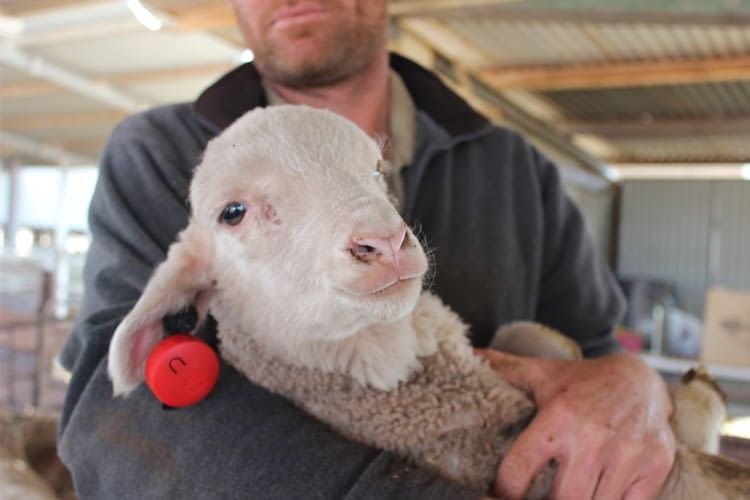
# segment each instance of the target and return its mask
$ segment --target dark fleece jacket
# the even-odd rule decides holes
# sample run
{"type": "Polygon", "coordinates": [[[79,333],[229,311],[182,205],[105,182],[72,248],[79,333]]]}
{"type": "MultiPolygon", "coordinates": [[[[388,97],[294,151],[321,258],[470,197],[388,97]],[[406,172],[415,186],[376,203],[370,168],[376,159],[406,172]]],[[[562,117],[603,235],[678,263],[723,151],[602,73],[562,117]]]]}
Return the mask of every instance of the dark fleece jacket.
{"type": "MultiPolygon", "coordinates": [[[[101,161],[100,176],[89,214],[93,239],[85,270],[85,297],[82,313],[63,351],[62,363],[73,372],[64,408],[60,436],[60,454],[73,473],[80,498],[322,498],[374,499],[397,498],[478,498],[479,494],[417,469],[390,455],[344,439],[283,399],[253,385],[224,363],[215,391],[201,403],[185,409],[165,411],[143,385],[127,398],[114,399],[106,373],[106,354],[114,328],[136,302],[151,273],[188,219],[186,202],[190,178],[208,141],[250,108],[266,105],[258,73],[251,64],[235,69],[205,91],[195,103],[163,107],[128,118],[113,133],[101,161]]],[[[417,141],[413,164],[404,171],[405,192],[404,217],[433,252],[435,274],[431,289],[470,325],[473,344],[484,347],[498,326],[514,320],[533,320],[553,326],[578,341],[587,355],[600,355],[616,349],[611,332],[622,313],[623,301],[609,269],[594,253],[578,211],[563,193],[555,167],[516,133],[493,126],[442,85],[437,77],[403,58],[392,56],[391,65],[404,81],[417,107],[417,141]]],[[[211,321],[200,334],[209,341],[216,338],[211,321]]]]}

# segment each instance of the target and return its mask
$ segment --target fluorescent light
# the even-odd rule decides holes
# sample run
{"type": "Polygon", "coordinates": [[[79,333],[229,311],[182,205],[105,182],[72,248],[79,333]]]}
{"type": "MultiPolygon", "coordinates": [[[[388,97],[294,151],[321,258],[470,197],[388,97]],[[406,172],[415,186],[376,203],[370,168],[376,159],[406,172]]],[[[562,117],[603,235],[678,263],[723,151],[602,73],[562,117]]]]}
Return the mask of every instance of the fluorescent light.
{"type": "Polygon", "coordinates": [[[126,3],[131,12],[138,21],[149,30],[154,31],[158,31],[162,26],[162,21],[142,4],[140,0],[126,0],[126,3]]]}
{"type": "Polygon", "coordinates": [[[22,35],[24,28],[24,23],[22,20],[0,14],[0,36],[8,38],[17,38],[22,35]]]}
{"type": "Polygon", "coordinates": [[[620,171],[618,169],[608,165],[604,167],[604,174],[607,179],[611,182],[619,182],[622,178],[620,171]]]}
{"type": "Polygon", "coordinates": [[[241,51],[238,57],[238,62],[243,63],[247,63],[253,61],[254,57],[254,52],[250,49],[248,48],[241,51]]]}
{"type": "Polygon", "coordinates": [[[746,439],[750,439],[750,417],[737,418],[730,419],[723,425],[722,434],[724,435],[742,438],[746,439]]]}
{"type": "Polygon", "coordinates": [[[649,179],[658,180],[670,179],[675,180],[750,180],[750,164],[728,163],[717,163],[713,164],[617,164],[613,166],[620,180],[645,180],[649,179]]]}

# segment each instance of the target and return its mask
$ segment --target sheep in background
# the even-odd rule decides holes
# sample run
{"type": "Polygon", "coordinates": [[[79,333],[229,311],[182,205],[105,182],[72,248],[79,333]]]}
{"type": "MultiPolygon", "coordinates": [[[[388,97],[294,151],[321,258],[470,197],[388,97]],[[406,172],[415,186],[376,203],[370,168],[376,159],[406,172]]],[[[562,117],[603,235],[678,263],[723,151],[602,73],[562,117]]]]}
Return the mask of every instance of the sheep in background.
{"type": "MultiPolygon", "coordinates": [[[[352,123],[330,112],[291,105],[250,111],[209,144],[191,185],[192,219],[149,282],[140,300],[116,330],[110,349],[109,372],[116,395],[125,395],[142,381],[145,359],[164,334],[161,318],[195,303],[202,319],[209,309],[218,322],[221,355],[253,382],[286,397],[348,438],[401,454],[452,479],[488,492],[500,462],[515,438],[534,416],[534,404],[523,392],[511,386],[471,349],[463,322],[435,296],[422,292],[422,278],[428,267],[423,248],[389,202],[379,168],[383,161],[378,145],[352,123]]],[[[730,461],[700,453],[681,445],[661,498],[738,498],[750,496],[750,471],[730,461]]],[[[519,324],[502,331],[497,338],[508,347],[533,336],[557,338],[536,324],[519,324]]],[[[548,494],[555,468],[550,464],[536,479],[528,498],[543,498],[548,494]]],[[[690,398],[694,387],[705,388],[699,377],[686,384],[680,398],[690,398]]],[[[688,435],[711,427],[699,419],[688,435]]],[[[717,393],[708,400],[722,406],[717,393]]]]}

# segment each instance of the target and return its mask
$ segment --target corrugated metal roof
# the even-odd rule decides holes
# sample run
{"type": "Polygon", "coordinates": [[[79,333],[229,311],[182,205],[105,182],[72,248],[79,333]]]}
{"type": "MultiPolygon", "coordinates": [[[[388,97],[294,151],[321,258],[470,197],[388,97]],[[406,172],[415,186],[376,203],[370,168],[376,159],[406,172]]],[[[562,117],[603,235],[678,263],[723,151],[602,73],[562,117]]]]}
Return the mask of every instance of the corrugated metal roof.
{"type": "Polygon", "coordinates": [[[214,38],[202,33],[181,33],[165,31],[116,34],[92,44],[90,40],[82,40],[71,43],[58,43],[54,45],[33,49],[36,55],[94,77],[132,71],[134,66],[133,58],[136,53],[138,71],[145,72],[177,67],[186,67],[212,63],[225,63],[227,67],[236,62],[237,50],[214,38]]]}
{"type": "Polygon", "coordinates": [[[543,92],[542,96],[564,110],[568,117],[579,120],[656,119],[681,119],[716,117],[734,117],[750,115],[750,80],[733,82],[721,83],[604,89],[543,92]]]}
{"type": "MultiPolygon", "coordinates": [[[[523,12],[513,6],[505,9],[496,7],[482,16],[441,16],[438,21],[477,47],[486,55],[488,67],[511,70],[542,67],[574,67],[580,65],[662,62],[735,58],[750,55],[750,24],[740,25],[725,22],[727,18],[718,16],[715,24],[704,22],[679,24],[679,17],[660,24],[657,16],[648,17],[648,22],[619,21],[613,16],[591,15],[578,4],[586,4],[588,0],[553,2],[542,0],[523,2],[523,12]],[[561,12],[566,9],[581,9],[578,17],[561,12]],[[535,18],[532,11],[537,9],[545,15],[535,18]]],[[[750,79],[712,83],[696,83],[541,91],[535,93],[566,119],[594,124],[588,133],[596,135],[595,124],[641,121],[645,124],[679,120],[695,121],[750,117],[750,79]]],[[[641,137],[630,128],[622,137],[611,131],[602,138],[620,155],[606,159],[610,161],[662,162],[683,161],[749,161],[750,157],[747,136],[750,130],[720,131],[714,134],[702,132],[698,136],[688,131],[660,134],[658,127],[649,132],[645,126],[641,137]]],[[[722,7],[716,2],[703,2],[703,9],[698,5],[685,6],[684,11],[702,11],[716,14],[722,7]]],[[[635,4],[622,7],[635,11],[639,8],[635,4]]],[[[736,1],[732,8],[741,7],[736,1]]]]}
{"type": "Polygon", "coordinates": [[[677,162],[692,163],[737,162],[750,162],[750,143],[747,132],[735,134],[701,134],[700,136],[666,137],[656,135],[636,137],[611,137],[606,140],[617,150],[618,155],[607,160],[614,162],[633,163],[673,163],[677,162]]]}
{"type": "Polygon", "coordinates": [[[750,27],[724,26],[663,26],[648,24],[602,23],[562,21],[558,22],[548,21],[505,20],[499,18],[456,19],[443,19],[446,25],[483,50],[496,65],[517,66],[550,65],[660,60],[703,57],[723,57],[750,53],[750,27]]]}
{"type": "MultiPolygon", "coordinates": [[[[615,4],[598,0],[526,0],[522,2],[468,2],[460,9],[436,2],[433,11],[428,1],[393,0],[392,5],[410,6],[410,20],[426,21],[432,36],[423,38],[441,57],[432,59],[458,82],[469,80],[464,70],[497,69],[578,68],[582,65],[614,65],[624,63],[667,63],[677,61],[728,61],[746,56],[750,68],[750,0],[634,0],[615,4]],[[434,42],[450,40],[451,50],[441,51],[434,42]],[[472,55],[460,60],[461,52],[472,55]],[[452,62],[457,55],[462,66],[452,62]]],[[[14,47],[74,72],[94,84],[103,82],[140,104],[152,105],[192,99],[234,61],[243,43],[223,0],[153,0],[148,3],[175,19],[184,16],[198,22],[185,29],[173,25],[153,34],[138,24],[120,1],[65,0],[58,3],[76,7],[57,20],[48,0],[0,0],[6,15],[20,13],[36,27],[32,38],[21,38],[14,47]],[[97,24],[75,17],[76,11],[113,27],[96,31],[97,24]]],[[[557,144],[571,132],[563,126],[568,122],[627,124],[627,132],[618,136],[616,126],[597,136],[629,161],[694,161],[695,157],[717,162],[748,159],[742,138],[743,131],[722,127],[714,135],[685,130],[660,134],[657,126],[644,139],[632,131],[638,122],[658,124],[679,119],[692,122],[737,118],[743,127],[750,122],[750,78],[701,83],[699,78],[683,84],[636,85],[606,88],[594,86],[569,90],[526,90],[508,92],[498,87],[495,91],[544,123],[549,130],[558,130],[557,144]]],[[[42,118],[63,113],[97,113],[112,108],[5,65],[0,70],[0,117],[4,130],[68,144],[71,152],[94,151],[90,137],[97,137],[114,123],[67,126],[55,140],[52,127],[43,126],[42,118]],[[38,126],[15,129],[11,126],[23,117],[35,119],[38,126]]],[[[597,135],[591,126],[586,134],[597,135]]]]}

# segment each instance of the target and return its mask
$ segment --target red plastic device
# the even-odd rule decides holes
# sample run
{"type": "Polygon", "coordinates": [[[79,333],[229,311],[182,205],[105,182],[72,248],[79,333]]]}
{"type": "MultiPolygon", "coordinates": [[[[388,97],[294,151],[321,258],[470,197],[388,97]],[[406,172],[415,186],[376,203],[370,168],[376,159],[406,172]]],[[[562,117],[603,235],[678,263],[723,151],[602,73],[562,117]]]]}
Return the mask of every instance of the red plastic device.
{"type": "Polygon", "coordinates": [[[203,341],[191,335],[185,334],[176,334],[166,338],[157,345],[148,357],[145,368],[146,383],[158,400],[168,406],[177,408],[192,405],[206,397],[212,390],[218,378],[219,372],[219,362],[216,353],[203,341]]]}

